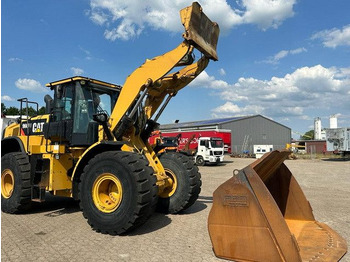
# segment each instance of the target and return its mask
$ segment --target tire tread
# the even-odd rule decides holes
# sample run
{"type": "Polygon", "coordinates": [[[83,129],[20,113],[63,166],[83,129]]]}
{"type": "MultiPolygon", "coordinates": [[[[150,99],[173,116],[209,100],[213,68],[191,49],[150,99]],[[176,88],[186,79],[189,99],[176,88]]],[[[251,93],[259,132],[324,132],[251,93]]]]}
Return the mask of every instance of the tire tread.
{"type": "MultiPolygon", "coordinates": [[[[16,187],[19,183],[18,195],[16,197],[15,193],[8,199],[2,198],[2,211],[8,213],[19,213],[23,212],[27,210],[31,207],[31,176],[30,172],[31,166],[29,162],[28,154],[21,152],[12,152],[14,153],[9,153],[3,156],[1,160],[2,164],[7,165],[7,162],[14,163],[18,166],[19,174],[17,174],[13,169],[12,171],[15,177],[15,186],[14,192],[17,192],[16,187]],[[16,182],[16,176],[19,176],[19,181],[16,182]]],[[[1,170],[5,169],[3,165],[1,170]]]]}
{"type": "MultiPolygon", "coordinates": [[[[130,231],[146,222],[149,217],[151,216],[155,209],[157,201],[157,195],[158,189],[156,183],[156,178],[152,169],[142,155],[130,152],[116,151],[108,151],[95,156],[85,167],[80,181],[83,181],[87,175],[92,166],[101,161],[107,158],[118,159],[125,163],[131,171],[130,175],[132,176],[134,181],[136,181],[136,195],[137,203],[132,214],[124,225],[120,225],[114,226],[104,225],[104,228],[100,228],[89,219],[89,213],[85,210],[82,201],[80,201],[80,206],[83,211],[84,217],[87,218],[90,225],[94,230],[105,234],[118,235],[123,234],[130,231]]],[[[82,189],[82,183],[79,183],[79,199],[82,199],[83,190],[82,189]]]]}

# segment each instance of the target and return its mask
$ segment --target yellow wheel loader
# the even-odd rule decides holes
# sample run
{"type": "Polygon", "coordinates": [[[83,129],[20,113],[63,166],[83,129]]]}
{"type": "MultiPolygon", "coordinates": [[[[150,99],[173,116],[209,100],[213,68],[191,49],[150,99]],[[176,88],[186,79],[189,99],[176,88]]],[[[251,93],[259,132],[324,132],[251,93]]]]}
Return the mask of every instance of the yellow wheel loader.
{"type": "MultiPolygon", "coordinates": [[[[148,142],[148,138],[158,125],[157,120],[172,97],[201,73],[211,60],[218,60],[216,49],[219,32],[218,25],[207,18],[197,2],[179,12],[185,29],[184,40],[179,46],[165,54],[146,61],[127,78],[123,86],[116,85],[80,76],[65,79],[47,84],[54,91],[54,98],[45,96],[47,114],[31,118],[27,115],[5,129],[2,141],[1,178],[1,207],[3,212],[16,213],[29,209],[33,201],[44,201],[46,192],[59,196],[67,196],[79,200],[84,216],[93,229],[99,232],[111,234],[123,234],[144,223],[156,208],[167,213],[178,213],[194,204],[201,190],[201,178],[197,167],[186,155],[176,152],[167,152],[157,156],[148,142]],[[195,62],[193,53],[196,48],[203,55],[195,62]]],[[[283,162],[291,152],[276,152],[267,155],[240,171],[235,172],[233,177],[224,183],[213,193],[213,205],[208,218],[208,227],[215,254],[219,257],[239,261],[337,261],[347,250],[346,242],[335,232],[324,224],[316,222],[310,206],[296,180],[283,162]]],[[[31,102],[24,98],[19,100],[26,110],[31,102]]]]}
{"type": "MultiPolygon", "coordinates": [[[[22,116],[18,121],[5,129],[2,141],[1,178],[1,210],[8,213],[18,213],[29,209],[33,201],[44,202],[46,192],[59,196],[66,196],[79,200],[83,214],[93,229],[99,232],[111,234],[122,234],[144,223],[156,208],[167,213],[178,213],[191,206],[197,199],[201,189],[201,178],[197,166],[185,155],[178,153],[164,153],[159,156],[154,152],[148,142],[149,136],[158,125],[157,120],[172,97],[201,73],[206,67],[210,59],[217,60],[216,47],[220,28],[204,14],[200,5],[196,2],[180,11],[181,21],[185,28],[183,35],[184,41],[174,49],[160,56],[150,59],[128,76],[123,86],[116,85],[93,79],[78,76],[46,84],[54,93],[54,97],[45,96],[47,114],[30,118],[22,116]],[[195,60],[194,52],[197,48],[200,54],[199,59],[195,60]]],[[[28,105],[34,103],[25,98],[21,98],[21,108],[28,110],[28,105]]]]}

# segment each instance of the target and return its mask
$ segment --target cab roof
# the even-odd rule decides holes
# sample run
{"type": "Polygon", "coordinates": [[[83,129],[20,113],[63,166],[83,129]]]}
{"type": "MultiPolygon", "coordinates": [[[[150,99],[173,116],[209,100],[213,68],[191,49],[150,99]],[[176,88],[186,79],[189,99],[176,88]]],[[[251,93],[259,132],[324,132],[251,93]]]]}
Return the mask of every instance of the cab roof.
{"type": "Polygon", "coordinates": [[[64,79],[53,82],[46,84],[46,87],[48,87],[51,89],[53,89],[56,85],[69,83],[70,82],[82,81],[89,82],[93,84],[103,88],[104,87],[110,89],[114,89],[117,91],[121,89],[121,86],[113,84],[98,80],[86,77],[80,76],[75,76],[73,77],[64,79]]]}

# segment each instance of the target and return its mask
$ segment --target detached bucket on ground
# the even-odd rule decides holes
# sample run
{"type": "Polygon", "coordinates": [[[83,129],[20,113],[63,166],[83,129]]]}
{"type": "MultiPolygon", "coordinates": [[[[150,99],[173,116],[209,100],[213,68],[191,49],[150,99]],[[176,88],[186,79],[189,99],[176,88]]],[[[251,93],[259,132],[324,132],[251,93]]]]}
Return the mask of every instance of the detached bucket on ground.
{"type": "Polygon", "coordinates": [[[339,234],[326,225],[315,220],[311,207],[299,185],[290,171],[283,162],[288,158],[290,151],[272,151],[240,171],[235,172],[233,177],[225,182],[216,189],[213,196],[213,205],[208,218],[208,228],[215,255],[222,258],[238,261],[337,261],[347,252],[347,243],[339,234]]]}

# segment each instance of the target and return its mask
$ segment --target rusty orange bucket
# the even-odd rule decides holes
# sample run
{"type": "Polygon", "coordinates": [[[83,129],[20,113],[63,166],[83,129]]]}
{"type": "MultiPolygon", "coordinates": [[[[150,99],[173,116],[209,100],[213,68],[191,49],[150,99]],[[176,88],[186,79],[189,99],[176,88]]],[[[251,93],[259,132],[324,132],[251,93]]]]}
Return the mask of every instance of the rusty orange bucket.
{"type": "Polygon", "coordinates": [[[297,181],[284,163],[290,153],[289,151],[272,151],[240,171],[235,172],[233,177],[225,182],[217,188],[213,195],[213,205],[208,218],[208,228],[215,255],[222,258],[238,261],[323,261],[338,261],[347,251],[347,243],[339,234],[326,225],[315,220],[311,207],[297,181]]]}

